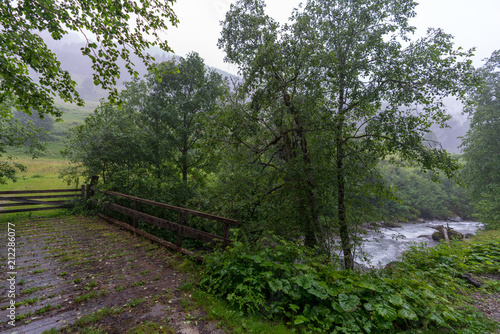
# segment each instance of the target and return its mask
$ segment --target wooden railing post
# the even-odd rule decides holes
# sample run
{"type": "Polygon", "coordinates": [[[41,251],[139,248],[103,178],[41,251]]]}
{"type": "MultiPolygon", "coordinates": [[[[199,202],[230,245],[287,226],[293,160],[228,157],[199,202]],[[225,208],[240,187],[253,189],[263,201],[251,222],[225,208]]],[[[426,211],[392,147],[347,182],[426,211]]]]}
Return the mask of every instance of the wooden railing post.
{"type": "Polygon", "coordinates": [[[99,177],[97,176],[92,176],[91,179],[90,184],[87,185],[86,190],[86,198],[88,202],[89,208],[90,209],[92,209],[92,200],[91,200],[94,195],[95,191],[91,188],[97,184],[99,177]]]}
{"type": "Polygon", "coordinates": [[[96,184],[98,180],[98,176],[92,176],[90,182],[86,187],[86,198],[89,199],[94,196],[94,190],[92,190],[92,187],[96,184]]]}
{"type": "MultiPolygon", "coordinates": [[[[229,239],[229,226],[227,222],[224,222],[223,235],[223,236],[225,239],[229,239]]],[[[230,245],[226,242],[224,242],[225,245],[224,246],[226,247],[230,245]]]]}
{"type": "Polygon", "coordinates": [[[100,217],[117,224],[141,235],[147,235],[147,237],[158,242],[159,238],[153,236],[143,231],[138,228],[138,223],[150,224],[171,231],[177,235],[176,243],[164,241],[161,241],[162,244],[168,244],[171,248],[188,255],[192,255],[192,252],[182,248],[183,238],[186,237],[195,239],[213,245],[220,241],[224,246],[228,246],[232,243],[229,239],[230,229],[231,226],[236,226],[240,223],[235,220],[217,216],[215,215],[157,202],[111,191],[95,190],[110,196],[114,196],[131,200],[134,204],[132,209],[129,201],[129,206],[124,206],[109,202],[104,206],[106,215],[98,214],[100,217]],[[217,235],[194,227],[190,221],[190,216],[194,216],[214,220],[223,223],[223,236],[217,235]],[[176,211],[178,215],[176,222],[153,216],[149,214],[138,211],[143,204],[150,205],[176,211]],[[108,211],[112,210],[128,217],[128,223],[121,222],[109,216],[108,211]]]}
{"type": "Polygon", "coordinates": [[[177,241],[176,245],[179,247],[182,247],[182,227],[183,216],[182,212],[179,211],[178,214],[178,225],[179,223],[177,234],[177,241]]]}
{"type": "MultiPolygon", "coordinates": [[[[133,218],[133,226],[136,230],[138,227],[138,219],[135,215],[133,218]]],[[[134,200],[134,209],[135,211],[139,211],[139,204],[137,200],[134,200]]],[[[134,233],[136,234],[135,231],[134,233]]]]}

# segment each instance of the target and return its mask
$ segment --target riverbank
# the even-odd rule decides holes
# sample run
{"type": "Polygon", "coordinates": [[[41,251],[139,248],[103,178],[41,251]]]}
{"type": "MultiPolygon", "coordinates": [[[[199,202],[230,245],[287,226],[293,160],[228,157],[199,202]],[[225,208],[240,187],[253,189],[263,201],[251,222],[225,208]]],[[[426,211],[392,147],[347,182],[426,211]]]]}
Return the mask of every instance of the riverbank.
{"type": "Polygon", "coordinates": [[[441,243],[430,249],[421,245],[411,247],[403,256],[402,261],[388,268],[373,270],[367,273],[357,271],[339,270],[335,265],[295,244],[278,239],[266,242],[266,247],[251,247],[238,243],[227,253],[217,253],[208,258],[200,287],[241,311],[264,317],[270,321],[283,322],[297,332],[404,333],[497,333],[499,329],[498,311],[500,307],[497,297],[500,292],[500,231],[481,232],[473,239],[457,242],[441,243]],[[479,287],[472,285],[468,277],[479,283],[479,287]]]}

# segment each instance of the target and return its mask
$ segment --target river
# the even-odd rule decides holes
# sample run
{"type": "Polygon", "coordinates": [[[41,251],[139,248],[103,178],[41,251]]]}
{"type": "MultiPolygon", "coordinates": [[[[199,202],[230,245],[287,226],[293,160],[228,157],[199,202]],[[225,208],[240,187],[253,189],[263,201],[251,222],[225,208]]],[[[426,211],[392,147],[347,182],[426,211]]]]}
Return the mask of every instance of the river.
{"type": "Polygon", "coordinates": [[[368,231],[368,234],[364,236],[365,240],[360,248],[369,256],[369,260],[364,259],[356,255],[356,262],[368,267],[381,267],[392,261],[401,260],[401,254],[412,245],[423,243],[430,247],[435,246],[437,242],[426,238],[418,237],[422,235],[432,235],[436,230],[425,226],[427,225],[436,226],[449,224],[450,227],[463,234],[475,234],[478,229],[483,225],[478,222],[453,222],[434,221],[423,223],[403,223],[400,228],[380,228],[378,232],[373,230],[368,231]]]}

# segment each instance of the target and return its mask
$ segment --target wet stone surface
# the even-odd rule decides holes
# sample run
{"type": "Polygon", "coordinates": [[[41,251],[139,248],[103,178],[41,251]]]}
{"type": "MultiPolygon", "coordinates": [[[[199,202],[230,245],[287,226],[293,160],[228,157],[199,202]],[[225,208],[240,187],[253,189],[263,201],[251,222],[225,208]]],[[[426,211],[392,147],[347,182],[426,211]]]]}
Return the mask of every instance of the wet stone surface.
{"type": "MultiPolygon", "coordinates": [[[[66,217],[54,219],[34,219],[16,224],[16,262],[17,268],[16,289],[16,315],[15,328],[8,324],[6,316],[9,303],[7,280],[2,280],[0,284],[0,308],[5,317],[0,323],[0,333],[40,333],[57,328],[59,333],[79,333],[85,328],[92,328],[97,333],[128,333],[141,332],[164,333],[222,333],[215,323],[204,321],[204,311],[191,308],[185,309],[190,303],[190,297],[181,287],[190,281],[189,277],[173,268],[179,261],[177,255],[147,240],[133,235],[97,218],[81,217],[66,217]]],[[[6,273],[7,248],[2,246],[2,271],[6,273]]]]}

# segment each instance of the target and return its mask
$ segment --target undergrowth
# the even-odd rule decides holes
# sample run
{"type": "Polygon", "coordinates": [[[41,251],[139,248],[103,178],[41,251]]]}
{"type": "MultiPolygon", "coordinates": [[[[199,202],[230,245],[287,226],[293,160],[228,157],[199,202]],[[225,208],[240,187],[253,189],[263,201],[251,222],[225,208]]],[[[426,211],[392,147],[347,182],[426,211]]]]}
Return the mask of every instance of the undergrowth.
{"type": "MultiPolygon", "coordinates": [[[[243,313],[263,317],[271,321],[284,323],[290,328],[303,333],[380,333],[403,332],[491,333],[498,325],[484,318],[477,310],[468,305],[466,294],[471,289],[463,278],[464,273],[498,273],[500,263],[498,238],[487,241],[464,243],[443,244],[433,248],[415,247],[405,254],[404,261],[392,268],[366,273],[338,269],[330,265],[328,259],[315,256],[313,252],[296,243],[285,241],[275,236],[270,236],[263,239],[260,247],[252,247],[236,241],[230,250],[216,252],[206,257],[206,264],[200,286],[204,290],[227,301],[243,313]]],[[[491,289],[500,289],[499,284],[485,284],[491,289]]]]}

